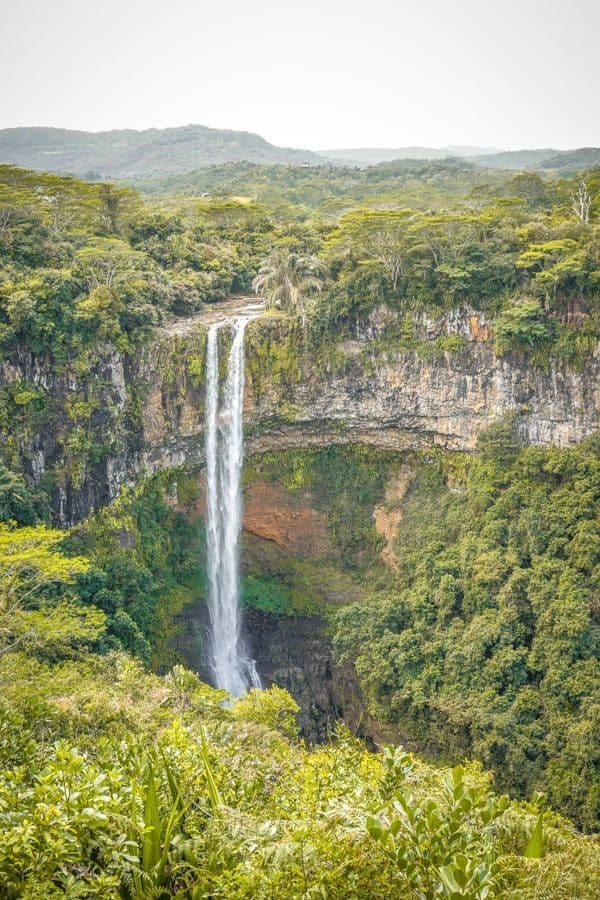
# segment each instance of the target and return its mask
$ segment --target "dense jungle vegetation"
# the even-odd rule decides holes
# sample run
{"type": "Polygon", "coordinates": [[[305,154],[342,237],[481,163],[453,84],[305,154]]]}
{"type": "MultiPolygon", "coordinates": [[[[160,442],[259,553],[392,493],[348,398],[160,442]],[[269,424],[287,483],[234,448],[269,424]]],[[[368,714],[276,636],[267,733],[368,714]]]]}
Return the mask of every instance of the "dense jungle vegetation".
{"type": "Polygon", "coordinates": [[[113,653],[102,657],[86,652],[85,644],[102,630],[102,620],[84,621],[67,645],[58,615],[52,616],[41,633],[31,619],[25,624],[31,641],[1,656],[2,712],[0,815],[3,837],[0,847],[1,895],[8,898],[95,897],[108,898],[191,897],[266,898],[291,897],[487,897],[500,895],[519,897],[595,897],[598,890],[598,849],[594,839],[578,836],[538,799],[528,804],[511,803],[490,793],[488,780],[477,767],[434,770],[403,751],[372,755],[342,731],[327,747],[307,749],[295,739],[294,701],[278,688],[251,694],[231,707],[222,707],[223,695],[201,684],[194,674],[178,667],[162,679],[147,672],[133,658],[113,653]]]}
{"type": "Polygon", "coordinates": [[[310,324],[317,331],[348,328],[382,303],[405,312],[419,307],[434,312],[465,304],[485,311],[494,318],[499,351],[514,349],[575,359],[591,350],[598,335],[600,174],[552,180],[533,173],[503,175],[475,170],[462,161],[388,163],[362,170],[257,166],[243,163],[205,169],[193,177],[191,185],[202,197],[171,196],[147,201],[127,187],[84,182],[0,165],[0,342],[6,353],[22,345],[60,361],[72,355],[85,360],[99,342],[111,342],[121,350],[132,351],[165,316],[188,314],[231,293],[248,291],[263,264],[283,274],[290,254],[318,260],[319,283],[314,285],[310,324]]]}
{"type": "Polygon", "coordinates": [[[416,466],[416,477],[408,497],[396,541],[399,575],[372,593],[371,599],[345,608],[336,617],[335,644],[340,657],[353,658],[374,715],[396,724],[420,746],[444,760],[473,756],[495,773],[498,787],[523,795],[540,788],[546,790],[553,804],[588,829],[598,830],[600,803],[600,612],[597,601],[600,573],[600,446],[596,438],[570,450],[520,448],[506,427],[486,433],[479,458],[463,462],[449,457],[416,466]]]}
{"type": "MultiPolygon", "coordinates": [[[[275,687],[230,704],[181,666],[170,642],[176,615],[202,592],[202,524],[168,502],[174,474],[137,485],[68,533],[52,527],[52,497],[57,485],[84,483],[93,464],[106,457],[113,427],[97,382],[97,364],[118,350],[127,361],[137,357],[160,325],[256,287],[266,296],[272,317],[294,316],[305,347],[317,354],[366,326],[375,310],[387,306],[397,317],[380,339],[390,350],[405,349],[414,312],[435,316],[465,306],[486,313],[498,354],[522,354],[532,365],[547,366],[554,357],[575,368],[596,349],[600,332],[600,172],[566,178],[479,170],[462,161],[408,161],[360,170],[231,164],[141,187],[87,182],[0,166],[0,348],[3,372],[36,361],[49,377],[2,380],[0,405],[0,895],[9,898],[96,897],[359,898],[593,898],[600,895],[600,850],[595,833],[600,809],[600,531],[600,448],[596,438],[568,450],[522,447],[509,421],[488,430],[473,457],[413,454],[402,461],[415,470],[394,546],[400,571],[382,570],[371,513],[397,460],[354,448],[303,452],[263,460],[264,475],[297,492],[310,491],[327,517],[339,570],[365,587],[366,600],[325,610],[339,661],[353,659],[370,712],[438,766],[398,749],[371,754],[342,729],[323,748],[306,747],[298,737],[293,698],[275,687]],[[61,428],[63,456],[36,480],[24,449],[32,434],[61,428]],[[68,399],[53,395],[52,376],[66,373],[84,387],[68,399]]],[[[290,617],[318,601],[285,585],[266,586],[250,572],[245,601],[290,617]]],[[[132,386],[126,414],[135,417],[139,401],[132,386]]]]}
{"type": "Polygon", "coordinates": [[[294,700],[278,688],[251,693],[231,706],[223,705],[224,694],[202,684],[194,674],[177,665],[163,678],[148,673],[139,660],[115,650],[98,651],[107,631],[107,614],[77,600],[76,581],[90,574],[90,559],[61,550],[62,534],[42,525],[17,528],[2,526],[2,602],[0,624],[1,741],[0,814],[0,885],[6,898],[95,897],[109,898],[190,897],[266,898],[289,897],[493,897],[596,897],[600,883],[597,840],[576,835],[568,824],[546,808],[542,795],[520,804],[491,794],[489,780],[477,766],[433,769],[401,749],[372,755],[342,730],[324,748],[307,748],[297,741],[294,700]]]}
{"type": "MultiPolygon", "coordinates": [[[[179,665],[161,679],[143,668],[186,590],[193,592],[200,530],[166,504],[160,479],[127,496],[70,537],[41,524],[25,524],[35,517],[35,503],[22,482],[5,483],[2,532],[0,632],[1,734],[0,824],[3,832],[0,873],[5,897],[137,897],[164,896],[291,897],[488,896],[592,898],[597,895],[600,852],[596,839],[579,837],[537,795],[522,805],[494,796],[478,767],[433,769],[402,750],[371,755],[342,731],[324,748],[306,749],[297,740],[292,699],[277,689],[252,694],[228,709],[221,696],[179,665]]],[[[391,590],[389,575],[373,573],[373,600],[336,612],[338,649],[342,654],[356,641],[359,674],[382,716],[392,716],[447,757],[478,752],[493,767],[500,787],[527,788],[544,781],[542,760],[550,759],[552,799],[580,817],[571,797],[592,821],[597,753],[597,628],[586,591],[594,587],[599,560],[592,558],[599,457],[594,444],[567,451],[522,450],[500,429],[485,440],[481,460],[411,460],[420,472],[398,540],[404,574],[391,590]],[[456,479],[466,479],[466,494],[447,493],[444,464],[456,479]],[[476,740],[470,747],[464,737],[470,723],[476,740]],[[444,697],[431,690],[445,678],[444,697]],[[564,746],[553,747],[561,732],[569,737],[564,746]]],[[[362,524],[348,506],[359,484],[364,511],[380,495],[390,458],[370,463],[367,451],[331,450],[267,459],[268,477],[282,479],[292,491],[317,490],[330,511],[338,549],[351,566],[362,524]],[[338,488],[327,477],[337,471],[338,488]]]]}

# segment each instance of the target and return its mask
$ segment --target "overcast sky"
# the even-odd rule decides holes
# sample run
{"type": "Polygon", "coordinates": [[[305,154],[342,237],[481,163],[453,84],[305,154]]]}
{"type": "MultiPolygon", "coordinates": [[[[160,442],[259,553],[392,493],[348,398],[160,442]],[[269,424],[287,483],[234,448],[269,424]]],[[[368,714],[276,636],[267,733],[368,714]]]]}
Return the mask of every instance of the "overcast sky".
{"type": "Polygon", "coordinates": [[[475,144],[507,148],[600,146],[600,0],[360,0],[111,0],[0,0],[2,32],[0,126],[45,125],[93,130],[174,126],[192,123],[257,132],[276,144],[306,148],[389,147],[416,145],[475,144]]]}

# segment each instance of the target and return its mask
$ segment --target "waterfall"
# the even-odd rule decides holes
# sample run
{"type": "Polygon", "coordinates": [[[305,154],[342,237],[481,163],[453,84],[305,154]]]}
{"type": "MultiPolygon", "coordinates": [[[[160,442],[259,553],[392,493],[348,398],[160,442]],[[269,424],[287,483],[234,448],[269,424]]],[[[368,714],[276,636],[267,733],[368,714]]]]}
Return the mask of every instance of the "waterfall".
{"type": "Polygon", "coordinates": [[[208,604],[210,617],[210,653],[215,685],[228,691],[234,697],[242,696],[250,687],[261,687],[253,660],[248,657],[244,648],[241,633],[240,584],[240,539],[242,523],[242,501],[241,478],[243,454],[244,340],[245,327],[251,316],[239,316],[233,323],[233,339],[229,355],[225,382],[220,393],[218,333],[222,323],[210,326],[207,341],[206,374],[206,468],[207,502],[206,532],[207,542],[208,604]]]}

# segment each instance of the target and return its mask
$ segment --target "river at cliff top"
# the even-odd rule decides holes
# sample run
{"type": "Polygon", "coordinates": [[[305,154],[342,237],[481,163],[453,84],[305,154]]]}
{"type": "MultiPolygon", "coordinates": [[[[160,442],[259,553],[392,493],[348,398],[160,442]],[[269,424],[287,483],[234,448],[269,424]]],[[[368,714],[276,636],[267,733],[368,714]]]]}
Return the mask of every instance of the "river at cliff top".
{"type": "Polygon", "coordinates": [[[192,316],[180,317],[171,320],[165,327],[169,334],[186,334],[198,324],[208,326],[231,319],[248,312],[260,313],[265,307],[264,302],[255,295],[242,295],[211,303],[206,303],[200,311],[192,316]]]}

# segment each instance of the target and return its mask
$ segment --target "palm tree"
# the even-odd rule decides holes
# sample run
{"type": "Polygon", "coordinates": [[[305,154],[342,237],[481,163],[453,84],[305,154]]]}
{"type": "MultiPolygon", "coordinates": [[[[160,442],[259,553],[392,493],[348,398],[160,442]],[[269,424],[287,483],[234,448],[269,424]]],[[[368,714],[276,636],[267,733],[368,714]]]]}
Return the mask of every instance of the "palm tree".
{"type": "Polygon", "coordinates": [[[287,253],[281,250],[272,252],[263,262],[258,273],[252,283],[253,291],[266,298],[268,308],[277,308],[292,314],[298,314],[301,318],[303,327],[305,326],[310,296],[322,290],[324,270],[323,266],[317,258],[309,255],[303,256],[293,252],[287,253]]]}

